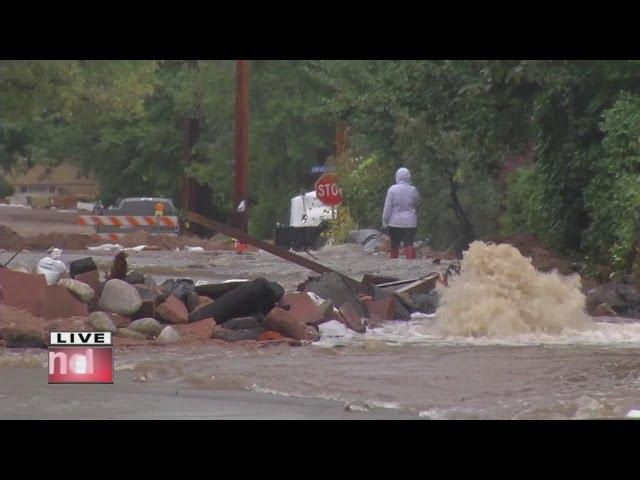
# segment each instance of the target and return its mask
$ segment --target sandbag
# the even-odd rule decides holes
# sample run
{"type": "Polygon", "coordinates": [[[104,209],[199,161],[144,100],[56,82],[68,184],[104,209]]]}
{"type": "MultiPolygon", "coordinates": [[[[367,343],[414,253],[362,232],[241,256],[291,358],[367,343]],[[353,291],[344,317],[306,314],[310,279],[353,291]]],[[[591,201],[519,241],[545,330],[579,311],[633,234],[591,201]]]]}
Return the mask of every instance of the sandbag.
{"type": "Polygon", "coordinates": [[[67,272],[67,268],[63,262],[49,257],[44,257],[38,262],[36,270],[37,274],[43,274],[46,278],[47,284],[50,285],[56,284],[60,278],[61,274],[67,272]]]}

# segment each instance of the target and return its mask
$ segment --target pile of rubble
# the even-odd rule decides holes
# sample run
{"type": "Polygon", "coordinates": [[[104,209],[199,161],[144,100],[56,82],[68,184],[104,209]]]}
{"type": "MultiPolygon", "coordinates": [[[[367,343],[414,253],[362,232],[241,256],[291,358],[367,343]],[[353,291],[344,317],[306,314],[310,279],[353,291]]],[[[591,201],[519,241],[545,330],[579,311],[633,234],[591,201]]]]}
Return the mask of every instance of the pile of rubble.
{"type": "Polygon", "coordinates": [[[195,283],[189,279],[171,279],[158,286],[151,276],[128,270],[125,251],[115,256],[110,273],[100,272],[91,256],[71,262],[68,269],[54,277],[0,268],[0,339],[8,347],[46,347],[50,331],[66,330],[75,331],[90,330],[114,332],[117,344],[156,343],[160,344],[198,340],[245,341],[285,341],[298,346],[303,341],[312,342],[320,339],[320,323],[338,321],[355,332],[362,333],[386,320],[408,320],[414,311],[433,312],[438,305],[434,288],[441,275],[435,274],[422,278],[402,281],[392,278],[365,276],[361,284],[346,281],[340,274],[333,272],[310,278],[298,286],[297,292],[287,292],[277,283],[261,278],[213,283],[195,283]]]}

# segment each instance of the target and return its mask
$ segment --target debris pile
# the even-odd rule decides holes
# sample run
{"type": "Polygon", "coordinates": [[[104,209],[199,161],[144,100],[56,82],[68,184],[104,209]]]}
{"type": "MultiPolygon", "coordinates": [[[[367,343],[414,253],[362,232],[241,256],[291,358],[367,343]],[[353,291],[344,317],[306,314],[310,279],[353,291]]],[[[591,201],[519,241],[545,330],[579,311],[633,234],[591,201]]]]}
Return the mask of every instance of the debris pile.
{"type": "Polygon", "coordinates": [[[229,281],[221,283],[195,283],[190,279],[170,279],[158,286],[151,276],[128,269],[126,252],[118,252],[109,272],[100,272],[91,257],[75,260],[53,277],[0,267],[0,338],[7,347],[46,347],[50,331],[63,330],[80,331],[84,330],[107,331],[114,333],[117,344],[169,344],[177,342],[215,340],[229,342],[245,341],[286,342],[294,345],[320,340],[320,324],[331,321],[338,322],[357,333],[364,333],[367,327],[374,327],[387,320],[408,320],[412,312],[423,310],[428,314],[438,305],[433,289],[442,275],[433,274],[423,278],[402,281],[392,278],[365,276],[362,283],[348,281],[335,271],[310,278],[298,287],[297,292],[286,292],[281,285],[263,278],[229,281]]]}

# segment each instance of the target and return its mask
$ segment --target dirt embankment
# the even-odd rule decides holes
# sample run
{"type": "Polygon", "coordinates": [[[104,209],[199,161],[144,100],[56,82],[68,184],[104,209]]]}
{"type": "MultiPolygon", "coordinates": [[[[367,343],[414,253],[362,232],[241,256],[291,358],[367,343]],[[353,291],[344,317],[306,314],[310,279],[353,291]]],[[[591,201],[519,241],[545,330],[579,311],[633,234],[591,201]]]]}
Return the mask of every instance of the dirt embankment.
{"type": "Polygon", "coordinates": [[[511,245],[518,249],[523,256],[530,257],[535,268],[541,271],[546,272],[555,269],[560,273],[564,275],[568,275],[576,272],[576,268],[572,268],[572,262],[566,258],[546,247],[541,242],[531,235],[512,235],[514,236],[497,237],[491,240],[494,243],[506,243],[511,245]]]}
{"type": "MultiPolygon", "coordinates": [[[[22,236],[6,226],[0,225],[0,248],[9,251],[16,251],[22,248],[29,250],[46,250],[51,247],[60,248],[64,250],[84,250],[91,246],[96,246],[110,242],[94,235],[52,232],[30,236],[22,236]]],[[[156,247],[161,250],[181,250],[187,247],[200,247],[207,251],[224,250],[231,250],[235,248],[233,240],[229,238],[217,236],[210,239],[202,239],[198,237],[189,235],[174,236],[164,235],[151,235],[145,232],[136,232],[122,237],[117,243],[126,248],[131,248],[142,245],[156,247]]],[[[254,247],[248,246],[246,251],[258,251],[254,247]]]]}

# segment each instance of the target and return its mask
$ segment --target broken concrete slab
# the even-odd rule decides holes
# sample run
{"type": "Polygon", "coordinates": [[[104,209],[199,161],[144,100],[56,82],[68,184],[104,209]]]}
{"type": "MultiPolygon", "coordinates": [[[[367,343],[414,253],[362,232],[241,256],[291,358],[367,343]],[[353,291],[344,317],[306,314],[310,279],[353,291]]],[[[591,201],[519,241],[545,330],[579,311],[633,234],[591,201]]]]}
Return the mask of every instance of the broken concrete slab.
{"type": "Polygon", "coordinates": [[[340,314],[344,320],[345,325],[352,330],[358,333],[365,333],[366,329],[359,314],[352,304],[348,303],[344,303],[338,310],[340,314]]]}
{"type": "Polygon", "coordinates": [[[401,298],[394,293],[378,287],[374,285],[368,285],[368,294],[376,301],[384,300],[390,298],[395,298],[395,308],[394,319],[399,320],[409,320],[411,312],[407,307],[406,303],[407,302],[403,303],[401,298]]]}
{"type": "Polygon", "coordinates": [[[181,336],[189,338],[195,338],[203,340],[206,340],[211,338],[216,322],[211,318],[207,318],[196,322],[185,324],[172,325],[181,336]]]}
{"type": "Polygon", "coordinates": [[[277,306],[267,315],[263,324],[265,329],[277,332],[286,337],[298,340],[306,340],[315,341],[319,340],[320,336],[317,330],[312,326],[304,323],[299,320],[289,312],[277,306]]]}
{"type": "Polygon", "coordinates": [[[404,294],[411,295],[416,294],[427,293],[434,289],[438,280],[441,276],[437,273],[435,273],[423,278],[415,281],[409,284],[400,287],[394,290],[396,294],[404,294]]]}
{"type": "Polygon", "coordinates": [[[92,288],[97,298],[100,288],[100,281],[99,274],[98,270],[93,270],[91,271],[85,272],[77,275],[73,278],[78,281],[88,285],[92,288]]]}
{"type": "Polygon", "coordinates": [[[301,322],[309,324],[314,324],[321,323],[325,318],[325,313],[331,304],[327,304],[324,311],[320,309],[320,308],[306,292],[286,293],[280,301],[280,305],[290,306],[289,313],[295,317],[301,322]]]}
{"type": "Polygon", "coordinates": [[[2,303],[8,306],[26,310],[37,317],[41,314],[42,300],[42,296],[47,285],[46,279],[44,275],[36,274],[27,274],[19,272],[14,272],[5,268],[0,268],[0,288],[2,291],[2,303]]]}
{"type": "Polygon", "coordinates": [[[87,316],[89,313],[87,304],[77,299],[71,294],[67,288],[62,285],[49,285],[43,290],[42,301],[41,316],[47,320],[77,316],[87,316]]]}
{"type": "Polygon", "coordinates": [[[369,316],[372,320],[377,321],[395,320],[396,306],[397,302],[395,297],[391,296],[380,300],[375,300],[366,304],[369,316]]]}
{"type": "Polygon", "coordinates": [[[304,287],[305,291],[312,292],[323,298],[332,300],[334,306],[339,307],[346,303],[351,303],[362,317],[366,316],[366,312],[358,300],[358,294],[363,292],[358,292],[348,286],[340,274],[333,272],[329,272],[323,274],[308,281],[304,287]]]}

